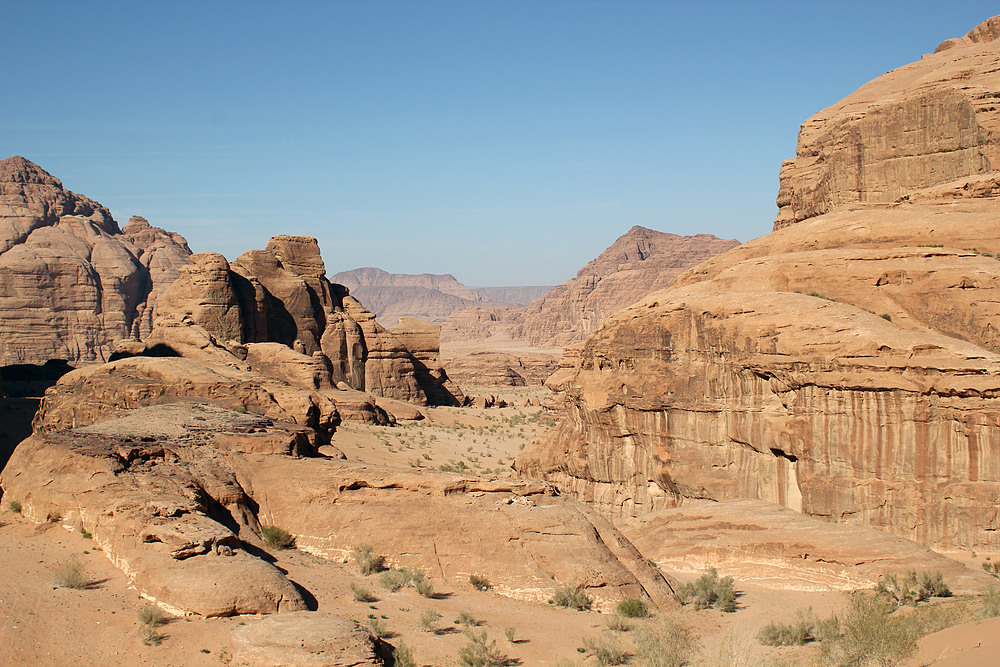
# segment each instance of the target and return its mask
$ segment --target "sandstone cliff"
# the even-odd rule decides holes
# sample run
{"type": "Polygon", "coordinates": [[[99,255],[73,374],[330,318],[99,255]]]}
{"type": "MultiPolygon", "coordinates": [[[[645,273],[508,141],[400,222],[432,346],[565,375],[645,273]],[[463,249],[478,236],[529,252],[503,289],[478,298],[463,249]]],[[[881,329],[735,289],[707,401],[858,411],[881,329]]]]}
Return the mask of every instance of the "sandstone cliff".
{"type": "MultiPolygon", "coordinates": [[[[159,296],[158,311],[164,321],[189,321],[198,325],[235,352],[245,344],[280,343],[288,349],[279,356],[287,359],[292,372],[312,378],[314,390],[341,384],[376,395],[423,404],[459,405],[464,398],[459,388],[450,382],[438,358],[438,326],[406,320],[395,330],[386,330],[343,286],[329,282],[316,239],[311,237],[275,236],[263,250],[248,251],[231,263],[215,252],[193,255],[189,264],[181,269],[178,278],[159,296]],[[290,359],[293,354],[304,355],[303,359],[290,359]]],[[[282,377],[277,355],[262,356],[251,349],[238,352],[260,368],[273,367],[272,372],[282,377]]]]}
{"type": "MultiPolygon", "coordinates": [[[[584,345],[568,349],[561,369],[547,383],[560,394],[567,415],[543,442],[526,449],[515,465],[522,474],[544,477],[616,517],[683,504],[686,499],[756,498],[775,502],[814,516],[882,529],[930,546],[999,549],[995,500],[1000,494],[1000,344],[995,327],[1000,308],[1000,245],[996,222],[1000,207],[995,172],[936,183],[923,181],[890,160],[870,174],[869,191],[892,192],[890,204],[859,197],[790,209],[806,213],[797,224],[778,224],[776,231],[710,260],[679,277],[674,285],[612,316],[584,345]]],[[[904,134],[914,143],[892,149],[920,160],[951,159],[911,104],[964,109],[951,87],[960,62],[983,100],[1000,95],[1000,43],[969,40],[886,75],[847,99],[852,104],[876,90],[897,90],[896,103],[878,107],[879,124],[851,134],[860,144],[842,143],[843,117],[825,112],[810,120],[802,136],[815,143],[816,165],[840,164],[858,148],[882,150],[904,134]]],[[[793,181],[788,163],[782,169],[782,199],[793,181]]]]}
{"type": "Polygon", "coordinates": [[[781,166],[776,229],[858,202],[893,202],[913,191],[967,177],[985,174],[995,170],[1000,154],[997,133],[1000,128],[1000,110],[997,103],[1000,75],[996,68],[996,17],[976,27],[965,38],[943,42],[934,53],[878,77],[839,102],[808,119],[801,127],[795,157],[781,166]]]}
{"type": "Polygon", "coordinates": [[[477,340],[499,333],[516,340],[523,340],[536,347],[560,347],[582,341],[596,329],[606,317],[652,292],[666,287],[683,271],[719,253],[738,245],[738,241],[721,239],[705,234],[684,237],[635,226],[596,258],[579,271],[576,277],[554,288],[525,308],[501,313],[494,307],[480,307],[451,315],[443,328],[443,340],[477,340]]]}
{"type": "Polygon", "coordinates": [[[73,363],[105,361],[118,340],[143,336],[150,331],[156,300],[164,285],[170,282],[191,253],[182,237],[152,227],[142,218],[133,218],[122,232],[106,207],[92,200],[64,189],[60,181],[26,159],[16,156],[0,161],[0,366],[23,363],[40,364],[57,357],[73,363]]]}

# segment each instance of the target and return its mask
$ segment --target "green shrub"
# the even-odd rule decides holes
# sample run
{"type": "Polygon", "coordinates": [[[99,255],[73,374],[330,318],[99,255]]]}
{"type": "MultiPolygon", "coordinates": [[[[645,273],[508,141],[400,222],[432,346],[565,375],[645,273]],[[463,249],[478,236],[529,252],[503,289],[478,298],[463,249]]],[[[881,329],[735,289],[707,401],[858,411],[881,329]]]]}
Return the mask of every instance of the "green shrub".
{"type": "Polygon", "coordinates": [[[982,569],[996,577],[1000,574],[1000,561],[991,562],[990,557],[987,557],[985,561],[982,564],[982,569]]]}
{"type": "Polygon", "coordinates": [[[19,500],[11,500],[8,505],[9,510],[14,513],[21,514],[22,510],[22,506],[19,500]]]}
{"type": "Polygon", "coordinates": [[[416,662],[409,648],[401,640],[395,647],[392,654],[394,667],[416,667],[416,662]]]}
{"type": "Polygon", "coordinates": [[[476,590],[485,591],[492,589],[492,584],[485,576],[477,574],[471,574],[469,577],[469,582],[476,590]]]}
{"type": "Polygon", "coordinates": [[[60,587],[75,589],[80,590],[88,588],[90,584],[90,579],[84,572],[81,563],[75,559],[57,568],[53,573],[53,582],[60,587]]]}
{"type": "Polygon", "coordinates": [[[412,585],[418,588],[418,593],[421,589],[430,591],[426,596],[433,595],[433,586],[426,579],[426,574],[423,569],[415,568],[407,568],[394,568],[383,572],[379,580],[380,585],[384,588],[392,592],[396,592],[407,586],[412,585]]]}
{"type": "Polygon", "coordinates": [[[412,583],[417,592],[417,593],[424,597],[429,598],[433,597],[434,593],[434,588],[432,583],[429,579],[423,578],[412,583]]]}
{"type": "Polygon", "coordinates": [[[287,531],[279,527],[271,525],[266,525],[261,528],[263,540],[265,545],[273,549],[288,549],[294,546],[295,540],[293,536],[287,531]]]}
{"type": "Polygon", "coordinates": [[[811,632],[814,625],[805,619],[800,619],[792,624],[779,624],[772,621],[763,627],[758,634],[758,640],[763,644],[771,646],[801,646],[813,639],[811,632]]]}
{"type": "Polygon", "coordinates": [[[431,610],[426,610],[421,613],[419,628],[423,631],[428,632],[437,632],[439,626],[439,622],[442,616],[437,611],[431,610]]]}
{"type": "Polygon", "coordinates": [[[628,619],[617,613],[609,614],[606,621],[608,629],[617,632],[626,632],[631,629],[631,625],[628,619]]]}
{"type": "Polygon", "coordinates": [[[467,645],[459,649],[458,654],[461,667],[502,667],[508,664],[508,658],[497,649],[495,639],[487,645],[487,634],[484,629],[480,634],[469,626],[463,631],[468,640],[467,645]]]}
{"type": "Polygon", "coordinates": [[[151,628],[155,628],[163,624],[166,618],[163,610],[154,604],[148,603],[140,608],[137,613],[138,619],[142,625],[147,626],[151,628]]]}
{"type": "Polygon", "coordinates": [[[984,592],[981,596],[981,612],[983,617],[988,618],[994,618],[1000,616],[1000,590],[991,585],[984,592]]]}
{"type": "Polygon", "coordinates": [[[886,313],[885,314],[881,314],[880,317],[890,322],[892,321],[891,315],[886,313]]]}
{"type": "Polygon", "coordinates": [[[635,630],[635,655],[634,664],[640,667],[682,667],[688,665],[698,650],[699,641],[697,637],[683,622],[678,613],[664,615],[641,625],[635,630]]]}
{"type": "Polygon", "coordinates": [[[733,577],[718,578],[717,570],[713,567],[709,567],[704,575],[695,581],[685,584],[677,595],[677,601],[683,605],[693,603],[697,610],[715,607],[724,612],[730,613],[736,611],[736,594],[733,577]]]}
{"type": "Polygon", "coordinates": [[[883,574],[874,588],[877,595],[884,598],[898,606],[908,605],[913,606],[932,597],[951,597],[951,592],[939,571],[932,575],[927,572],[918,573],[911,569],[901,581],[892,573],[883,574]]]}
{"type": "Polygon", "coordinates": [[[456,625],[469,626],[478,626],[478,621],[468,610],[464,609],[459,612],[458,618],[454,621],[456,625]]]}
{"type": "Polygon", "coordinates": [[[350,586],[352,597],[354,601],[369,603],[377,601],[377,597],[372,594],[370,590],[351,581],[350,586]]]}
{"type": "Polygon", "coordinates": [[[850,602],[842,620],[842,635],[837,641],[824,645],[824,656],[835,664],[847,667],[874,665],[889,667],[902,663],[917,650],[917,633],[913,625],[904,617],[893,613],[894,603],[884,595],[869,595],[858,592],[850,595],[850,602]]]}
{"type": "Polygon", "coordinates": [[[628,656],[620,647],[615,637],[610,637],[603,636],[595,638],[584,638],[584,646],[586,654],[595,658],[599,666],[603,667],[611,665],[620,665],[625,664],[628,660],[628,656]]]}
{"type": "Polygon", "coordinates": [[[581,611],[592,609],[593,599],[584,592],[582,584],[567,584],[557,587],[549,603],[556,605],[581,611]]]}
{"type": "Polygon", "coordinates": [[[616,614],[623,617],[632,618],[642,618],[648,616],[648,609],[646,604],[643,600],[627,598],[620,601],[616,607],[616,614]]]}
{"type": "Polygon", "coordinates": [[[385,638],[391,635],[384,621],[379,618],[368,618],[367,624],[370,631],[378,638],[385,638]]]}
{"type": "Polygon", "coordinates": [[[385,560],[385,556],[375,554],[372,546],[368,544],[363,544],[355,547],[352,551],[352,556],[359,569],[360,574],[366,576],[386,570],[385,560]]]}
{"type": "Polygon", "coordinates": [[[81,527],[80,532],[81,536],[85,539],[92,539],[92,534],[88,531],[85,528],[81,527]]]}

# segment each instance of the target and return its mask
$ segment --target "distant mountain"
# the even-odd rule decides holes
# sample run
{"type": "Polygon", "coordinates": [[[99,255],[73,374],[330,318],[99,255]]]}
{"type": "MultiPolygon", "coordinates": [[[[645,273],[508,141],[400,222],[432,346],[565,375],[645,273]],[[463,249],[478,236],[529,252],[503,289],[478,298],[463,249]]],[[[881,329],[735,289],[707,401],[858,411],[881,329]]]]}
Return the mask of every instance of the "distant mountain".
{"type": "Polygon", "coordinates": [[[393,274],[371,266],[338,273],[330,277],[331,282],[345,285],[352,295],[376,315],[382,326],[393,327],[401,317],[409,317],[429,322],[444,322],[451,313],[480,305],[500,306],[506,308],[515,308],[524,304],[513,300],[496,302],[487,292],[502,294],[508,291],[521,299],[540,290],[544,293],[548,288],[528,287],[471,288],[461,283],[450,274],[393,274]]]}
{"type": "Polygon", "coordinates": [[[707,234],[681,236],[635,226],[579,271],[577,276],[556,287],[524,308],[505,310],[484,304],[452,314],[442,328],[442,341],[480,340],[495,335],[525,341],[536,347],[559,347],[583,341],[610,315],[653,292],[667,287],[684,271],[740,244],[738,240],[726,240],[707,234]]]}
{"type": "Polygon", "coordinates": [[[527,306],[534,300],[543,296],[555,287],[551,286],[514,286],[492,287],[472,287],[472,289],[487,296],[492,302],[504,302],[517,304],[523,306],[527,306]]]}

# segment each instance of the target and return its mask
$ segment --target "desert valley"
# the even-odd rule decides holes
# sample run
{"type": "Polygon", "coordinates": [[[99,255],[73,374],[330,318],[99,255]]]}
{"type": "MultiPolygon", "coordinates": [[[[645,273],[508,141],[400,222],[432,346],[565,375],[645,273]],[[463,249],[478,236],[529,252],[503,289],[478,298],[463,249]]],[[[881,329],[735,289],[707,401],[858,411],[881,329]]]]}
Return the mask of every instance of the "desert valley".
{"type": "Polygon", "coordinates": [[[233,665],[237,667],[591,665],[683,666],[880,665],[958,667],[997,664],[1000,630],[1000,17],[993,17],[916,61],[880,76],[802,123],[795,157],[781,165],[773,232],[745,243],[704,233],[684,237],[635,225],[561,286],[469,287],[450,275],[389,273],[379,268],[328,267],[314,237],[277,233],[235,258],[191,250],[185,238],[137,215],[122,226],[102,204],[72,191],[28,156],[0,162],[0,665],[233,665]]]}

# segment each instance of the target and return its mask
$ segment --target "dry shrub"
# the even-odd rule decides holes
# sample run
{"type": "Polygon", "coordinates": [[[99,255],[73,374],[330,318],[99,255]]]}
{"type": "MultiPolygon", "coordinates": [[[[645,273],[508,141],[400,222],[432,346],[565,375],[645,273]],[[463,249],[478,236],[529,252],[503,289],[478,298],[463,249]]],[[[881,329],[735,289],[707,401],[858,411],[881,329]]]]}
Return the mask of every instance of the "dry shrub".
{"type": "Polygon", "coordinates": [[[693,603],[697,610],[715,607],[724,612],[730,613],[736,611],[736,594],[733,577],[719,578],[717,571],[714,567],[709,567],[704,575],[697,580],[684,585],[677,595],[678,602],[683,605],[693,603]]]}
{"type": "Polygon", "coordinates": [[[361,574],[366,576],[386,570],[385,559],[384,555],[375,554],[373,547],[368,544],[363,544],[353,548],[352,555],[354,560],[358,567],[361,574]]]}
{"type": "Polygon", "coordinates": [[[585,593],[582,584],[565,584],[556,588],[554,593],[549,602],[554,605],[583,611],[591,609],[593,602],[592,598],[585,593]]]}
{"type": "Polygon", "coordinates": [[[262,535],[264,543],[269,547],[275,549],[288,549],[294,546],[295,540],[293,536],[287,531],[279,527],[271,525],[262,526],[262,535]]]}
{"type": "Polygon", "coordinates": [[[53,581],[57,586],[71,589],[82,590],[87,588],[90,584],[90,579],[84,572],[81,563],[75,559],[55,569],[53,573],[53,581]]]}
{"type": "Polygon", "coordinates": [[[699,649],[699,639],[684,623],[680,615],[675,613],[661,616],[639,626],[634,633],[635,657],[633,663],[639,667],[683,667],[689,664],[699,649]]]}
{"type": "Polygon", "coordinates": [[[476,590],[485,591],[492,589],[492,584],[487,577],[477,574],[471,574],[469,577],[469,582],[476,590]]]}
{"type": "Polygon", "coordinates": [[[354,601],[370,603],[377,601],[377,597],[372,594],[370,590],[363,586],[361,586],[354,582],[350,582],[350,588],[352,593],[352,597],[354,601]]]}
{"type": "Polygon", "coordinates": [[[619,646],[617,638],[613,636],[600,636],[596,638],[585,638],[583,642],[585,651],[588,656],[593,656],[600,667],[620,665],[624,664],[628,662],[628,654],[619,646]]]}
{"type": "Polygon", "coordinates": [[[459,649],[458,655],[461,667],[503,667],[509,663],[507,657],[498,650],[495,639],[487,644],[487,634],[485,630],[480,633],[467,626],[464,633],[468,640],[467,645],[459,649]]]}

